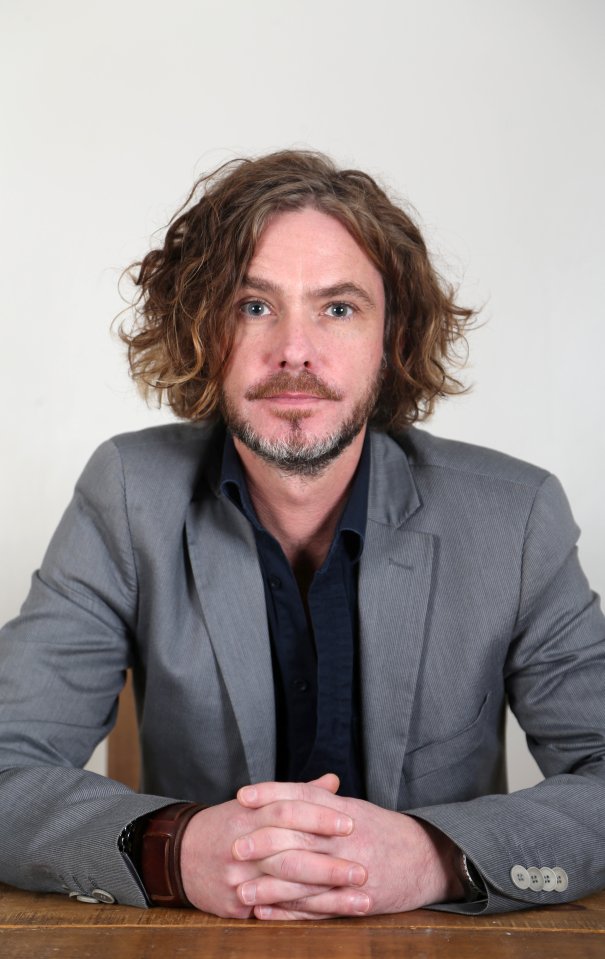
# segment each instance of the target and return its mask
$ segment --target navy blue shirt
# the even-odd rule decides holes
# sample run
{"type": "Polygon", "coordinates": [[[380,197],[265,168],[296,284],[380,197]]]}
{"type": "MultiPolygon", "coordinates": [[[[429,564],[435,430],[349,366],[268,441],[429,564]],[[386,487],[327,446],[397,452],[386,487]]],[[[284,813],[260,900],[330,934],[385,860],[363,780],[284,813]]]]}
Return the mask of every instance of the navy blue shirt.
{"type": "Polygon", "coordinates": [[[360,714],[358,651],[358,567],[364,544],[370,471],[370,441],[367,433],[359,463],[348,499],[324,563],[314,575],[309,588],[306,609],[294,573],[277,540],[260,524],[249,495],[243,469],[229,432],[225,439],[221,476],[221,490],[246,517],[253,527],[264,585],[273,664],[276,714],[276,779],[283,781],[307,781],[328,772],[336,772],[341,779],[340,794],[365,799],[360,714]]]}

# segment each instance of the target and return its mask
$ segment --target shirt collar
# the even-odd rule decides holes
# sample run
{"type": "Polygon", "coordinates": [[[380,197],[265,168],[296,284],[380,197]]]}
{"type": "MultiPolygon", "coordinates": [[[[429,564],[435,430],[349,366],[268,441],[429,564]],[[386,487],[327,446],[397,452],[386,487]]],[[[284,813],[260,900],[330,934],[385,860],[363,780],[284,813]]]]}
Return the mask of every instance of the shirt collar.
{"type": "Polygon", "coordinates": [[[231,433],[227,431],[225,436],[220,481],[220,492],[230,500],[246,517],[257,530],[262,532],[263,528],[258,519],[250,498],[243,468],[235,447],[231,433]]]}
{"type": "MultiPolygon", "coordinates": [[[[334,537],[333,546],[342,537],[352,563],[359,560],[363,550],[366,528],[371,461],[370,448],[370,434],[368,429],[365,436],[359,463],[354,477],[352,487],[334,537]]],[[[230,500],[248,520],[257,531],[264,532],[264,528],[259,521],[250,497],[243,468],[235,447],[231,433],[227,431],[224,444],[220,481],[220,492],[230,500]]]]}

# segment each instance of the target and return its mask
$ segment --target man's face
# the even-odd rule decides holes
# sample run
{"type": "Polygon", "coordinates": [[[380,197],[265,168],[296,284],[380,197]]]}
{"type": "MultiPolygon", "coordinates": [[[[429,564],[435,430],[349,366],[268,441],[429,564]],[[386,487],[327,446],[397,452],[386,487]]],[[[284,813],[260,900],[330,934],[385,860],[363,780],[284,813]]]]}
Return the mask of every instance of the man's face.
{"type": "Polygon", "coordinates": [[[345,228],[334,218],[311,208],[275,215],[262,234],[236,302],[239,323],[222,388],[222,412],[235,437],[266,460],[289,472],[315,474],[354,440],[361,437],[379,390],[383,348],[385,303],[382,276],[345,228]]]}

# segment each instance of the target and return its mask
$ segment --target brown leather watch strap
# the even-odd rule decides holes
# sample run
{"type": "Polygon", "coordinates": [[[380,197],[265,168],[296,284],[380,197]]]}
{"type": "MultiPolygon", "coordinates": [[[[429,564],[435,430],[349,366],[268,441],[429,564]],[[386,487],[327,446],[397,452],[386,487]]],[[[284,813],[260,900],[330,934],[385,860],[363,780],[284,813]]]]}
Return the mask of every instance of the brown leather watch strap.
{"type": "Polygon", "coordinates": [[[154,905],[170,907],[188,907],[192,905],[187,898],[181,881],[180,858],[181,842],[186,827],[192,817],[206,806],[195,803],[176,803],[155,811],[145,818],[137,832],[133,858],[139,870],[141,878],[149,899],[154,905]]]}

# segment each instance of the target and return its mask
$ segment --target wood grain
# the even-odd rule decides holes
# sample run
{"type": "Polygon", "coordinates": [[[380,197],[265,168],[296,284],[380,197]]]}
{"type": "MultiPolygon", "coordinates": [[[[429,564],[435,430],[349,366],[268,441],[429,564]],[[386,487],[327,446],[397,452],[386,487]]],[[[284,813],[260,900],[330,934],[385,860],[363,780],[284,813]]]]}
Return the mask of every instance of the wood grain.
{"type": "Polygon", "coordinates": [[[247,959],[253,957],[296,959],[312,956],[321,959],[424,959],[447,956],[457,959],[513,959],[534,953],[565,959],[602,959],[605,954],[605,891],[576,903],[488,917],[468,917],[426,910],[364,919],[277,923],[252,920],[227,921],[192,910],[141,910],[129,907],[82,904],[58,895],[27,892],[0,885],[0,956],[12,959],[156,959],[161,956],[213,959],[247,959]]]}

